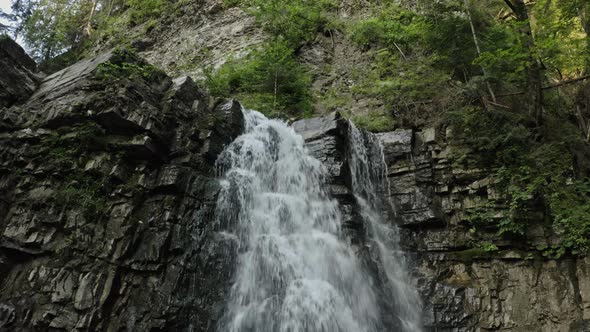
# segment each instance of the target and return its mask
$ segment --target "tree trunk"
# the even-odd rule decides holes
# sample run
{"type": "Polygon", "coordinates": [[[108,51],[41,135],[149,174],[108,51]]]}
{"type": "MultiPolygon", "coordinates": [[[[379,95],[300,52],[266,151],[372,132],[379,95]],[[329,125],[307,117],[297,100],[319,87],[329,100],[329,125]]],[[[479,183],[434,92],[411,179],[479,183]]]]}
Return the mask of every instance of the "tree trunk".
{"type": "Polygon", "coordinates": [[[96,10],[97,4],[97,0],[93,0],[91,10],[87,20],[86,25],[84,31],[87,36],[91,36],[92,32],[92,20],[94,16],[96,10]]]}
{"type": "MultiPolygon", "coordinates": [[[[481,50],[475,29],[470,9],[469,8],[468,0],[464,0],[464,3],[469,21],[472,34],[472,35],[478,56],[481,56],[481,50]]],[[[484,75],[486,86],[494,103],[497,103],[496,97],[487,77],[487,75],[485,67],[481,66],[482,71],[484,75]]]]}
{"type": "Polygon", "coordinates": [[[589,8],[580,8],[578,16],[583,29],[586,34],[586,44],[587,56],[585,60],[585,74],[590,72],[590,5],[587,5],[589,8]]]}
{"type": "Polygon", "coordinates": [[[275,69],[274,87],[274,94],[273,107],[273,111],[276,111],[277,100],[278,82],[278,68],[275,69]]]}
{"type": "Polygon", "coordinates": [[[539,127],[543,124],[542,101],[543,103],[542,80],[542,67],[534,54],[535,44],[534,38],[527,8],[524,0],[503,0],[512,10],[518,22],[521,22],[520,32],[523,45],[528,52],[529,62],[527,69],[527,81],[526,92],[528,100],[528,109],[529,113],[535,120],[537,127],[539,127]]]}

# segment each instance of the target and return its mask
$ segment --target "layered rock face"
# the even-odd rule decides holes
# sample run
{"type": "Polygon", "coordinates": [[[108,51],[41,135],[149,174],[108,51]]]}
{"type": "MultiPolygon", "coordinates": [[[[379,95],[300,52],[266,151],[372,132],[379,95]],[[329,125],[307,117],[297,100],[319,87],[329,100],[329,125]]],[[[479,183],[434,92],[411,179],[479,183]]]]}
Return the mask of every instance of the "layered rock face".
{"type": "Polygon", "coordinates": [[[42,74],[37,73],[37,68],[36,64],[25,52],[19,45],[6,36],[0,36],[0,73],[3,73],[0,77],[0,108],[9,106],[17,102],[21,102],[27,99],[33,93],[42,77],[42,74]]]}
{"type": "MultiPolygon", "coordinates": [[[[429,331],[588,331],[590,327],[590,259],[583,257],[555,260],[543,258],[535,248],[552,243],[556,236],[544,228],[542,213],[532,214],[528,234],[518,239],[501,239],[494,230],[471,232],[465,212],[479,206],[495,206],[498,218],[507,210],[486,171],[477,169],[463,169],[451,164],[452,146],[448,142],[451,131],[444,132],[426,128],[422,131],[402,130],[379,134],[388,168],[389,191],[382,194],[389,195],[397,213],[390,221],[401,226],[402,246],[412,262],[410,269],[422,297],[424,328],[429,331]],[[477,246],[486,239],[492,240],[500,246],[499,250],[485,251],[477,246]]],[[[350,190],[348,168],[346,164],[347,142],[346,121],[333,114],[325,118],[306,120],[294,124],[294,128],[302,134],[313,154],[325,163],[333,176],[329,181],[334,195],[341,203],[351,238],[359,247],[358,254],[368,262],[365,234],[350,190]]]]}
{"type": "Polygon", "coordinates": [[[578,257],[555,260],[544,258],[537,248],[550,246],[557,236],[546,226],[543,206],[533,206],[528,219],[527,233],[517,239],[499,235],[493,227],[472,232],[467,213],[479,207],[492,208],[495,213],[488,222],[492,225],[508,213],[508,208],[488,171],[479,169],[465,169],[453,164],[451,156],[459,147],[449,143],[452,136],[452,130],[426,129],[422,131],[402,130],[381,134],[388,166],[391,198],[398,210],[397,222],[401,224],[406,235],[404,246],[407,252],[416,254],[414,272],[423,297],[425,326],[437,331],[502,330],[519,331],[588,331],[590,315],[590,283],[588,277],[590,266],[588,257],[578,257]],[[486,240],[497,244],[499,250],[486,251],[477,246],[486,240]]]}
{"type": "MultiPolygon", "coordinates": [[[[107,52],[47,77],[28,100],[0,111],[0,277],[0,330],[22,331],[39,330],[141,331],[202,330],[211,329],[228,285],[231,261],[226,258],[223,242],[215,241],[214,209],[218,190],[214,165],[217,154],[242,131],[243,121],[239,103],[229,100],[210,107],[209,99],[190,78],[172,80],[140,60],[122,52],[107,52]]],[[[11,82],[12,91],[30,91],[30,82],[25,78],[11,82]]],[[[14,99],[2,99],[13,104],[14,99]]]]}

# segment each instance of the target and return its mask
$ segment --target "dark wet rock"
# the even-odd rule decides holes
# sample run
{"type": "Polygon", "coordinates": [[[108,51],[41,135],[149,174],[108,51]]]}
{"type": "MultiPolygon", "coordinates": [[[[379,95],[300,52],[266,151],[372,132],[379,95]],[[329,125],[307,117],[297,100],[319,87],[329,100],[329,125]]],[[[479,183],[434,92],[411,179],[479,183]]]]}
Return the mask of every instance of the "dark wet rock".
{"type": "Polygon", "coordinates": [[[244,120],[242,110],[242,106],[235,100],[230,99],[218,101],[210,115],[210,121],[208,125],[203,131],[204,136],[208,139],[201,152],[206,156],[208,161],[213,164],[223,149],[244,131],[244,120]]]}
{"type": "Polygon", "coordinates": [[[300,134],[306,141],[311,141],[319,139],[326,136],[332,136],[338,133],[340,127],[341,129],[340,123],[346,120],[341,119],[341,115],[337,112],[334,112],[324,117],[305,119],[294,122],[292,125],[296,132],[300,134]]]}
{"type": "Polygon", "coordinates": [[[41,75],[37,73],[37,68],[36,64],[15,41],[5,36],[0,36],[0,74],[0,109],[3,107],[9,107],[13,105],[27,100],[36,89],[40,79],[41,75]]]}
{"type": "MultiPolygon", "coordinates": [[[[106,77],[96,74],[102,63],[121,61],[119,54],[108,52],[76,64],[46,78],[28,101],[0,112],[0,278],[4,285],[0,293],[0,329],[13,331],[82,329],[96,331],[211,330],[220,312],[230,279],[231,261],[227,256],[232,246],[217,237],[214,215],[216,198],[219,190],[212,163],[223,147],[240,134],[244,127],[240,104],[231,100],[209,109],[209,97],[189,78],[172,79],[157,73],[150,76],[106,77]]],[[[139,66],[146,65],[141,59],[125,58],[139,66]]]]}
{"type": "Polygon", "coordinates": [[[386,158],[386,162],[389,163],[393,161],[396,158],[404,157],[405,156],[412,151],[414,135],[412,130],[399,129],[392,132],[381,133],[377,134],[378,137],[383,147],[383,151],[386,158]]]}
{"type": "Polygon", "coordinates": [[[543,258],[537,248],[548,243],[554,235],[535,225],[542,225],[544,221],[542,209],[538,212],[531,211],[527,234],[520,238],[499,237],[494,229],[478,229],[477,233],[470,231],[471,225],[467,220],[468,211],[480,207],[493,208],[497,213],[495,218],[502,218],[508,209],[489,170],[465,169],[453,164],[454,149],[462,148],[447,142],[452,131],[428,128],[420,131],[397,131],[378,135],[383,144],[388,170],[391,200],[396,207],[397,218],[393,220],[402,226],[402,244],[411,259],[413,275],[423,298],[423,320],[427,330],[448,331],[504,330],[511,331],[569,331],[571,322],[580,320],[589,314],[590,289],[585,281],[589,262],[587,258],[554,260],[543,258]],[[487,253],[478,245],[493,240],[501,249],[487,253]]]}
{"type": "Polygon", "coordinates": [[[292,125],[295,131],[303,137],[310,154],[322,162],[327,167],[330,178],[335,183],[343,184],[346,180],[346,168],[345,170],[346,151],[345,147],[347,137],[348,123],[339,113],[334,112],[324,117],[305,119],[294,122],[292,125]]]}

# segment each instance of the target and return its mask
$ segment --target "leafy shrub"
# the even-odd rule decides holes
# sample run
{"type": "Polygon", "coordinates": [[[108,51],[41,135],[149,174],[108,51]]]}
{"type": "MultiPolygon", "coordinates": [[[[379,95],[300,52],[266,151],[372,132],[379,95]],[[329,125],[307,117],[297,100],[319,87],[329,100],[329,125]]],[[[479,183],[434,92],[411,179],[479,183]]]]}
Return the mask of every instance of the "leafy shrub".
{"type": "Polygon", "coordinates": [[[165,76],[164,72],[152,65],[146,63],[142,60],[131,50],[119,48],[114,51],[111,60],[100,64],[97,68],[94,76],[103,80],[117,80],[135,78],[140,78],[152,81],[160,79],[165,76]]]}
{"type": "Polygon", "coordinates": [[[291,48],[298,48],[302,43],[310,41],[314,38],[317,32],[322,30],[329,23],[330,19],[328,12],[337,9],[339,1],[334,0],[250,0],[249,3],[253,8],[253,13],[259,22],[267,32],[274,36],[283,38],[291,48]]]}
{"type": "Polygon", "coordinates": [[[458,161],[468,167],[482,167],[496,171],[493,176],[497,181],[497,188],[508,208],[509,214],[503,218],[494,218],[493,206],[483,207],[469,217],[475,227],[494,221],[498,234],[524,235],[531,211],[544,207],[546,211],[545,217],[555,233],[562,240],[551,248],[544,249],[547,255],[558,257],[566,253],[578,254],[587,253],[590,249],[590,200],[590,184],[587,179],[577,178],[573,168],[574,161],[571,149],[581,139],[572,124],[561,114],[555,112],[547,114],[547,127],[544,140],[539,141],[529,125],[527,116],[522,112],[506,111],[500,110],[488,111],[473,109],[465,109],[451,114],[449,121],[453,125],[455,137],[464,145],[471,146],[471,151],[468,155],[458,156],[458,161]],[[463,162],[474,160],[472,164],[463,162]]]}
{"type": "Polygon", "coordinates": [[[222,97],[239,96],[245,106],[253,108],[270,115],[276,115],[282,113],[293,115],[309,114],[311,111],[310,76],[304,69],[302,65],[297,62],[292,50],[283,38],[276,38],[265,44],[262,48],[255,50],[243,59],[231,59],[215,72],[207,70],[205,83],[212,95],[222,97]]]}
{"type": "Polygon", "coordinates": [[[348,31],[350,39],[367,52],[373,60],[371,66],[358,77],[359,82],[353,89],[353,93],[380,99],[396,116],[404,118],[400,123],[411,122],[410,125],[417,125],[432,117],[432,109],[439,112],[455,108],[465,103],[464,93],[468,90],[456,77],[472,70],[470,57],[473,47],[469,44],[469,34],[464,33],[468,26],[464,17],[459,15],[440,15],[437,10],[419,12],[392,2],[383,2],[376,5],[371,15],[350,25],[348,31]]]}
{"type": "Polygon", "coordinates": [[[359,127],[372,132],[384,132],[393,130],[395,123],[393,119],[389,114],[385,114],[380,112],[370,112],[366,115],[361,115],[353,116],[352,121],[359,127]]]}
{"type": "Polygon", "coordinates": [[[129,15],[130,21],[128,22],[132,25],[137,25],[158,17],[162,14],[166,7],[171,5],[170,1],[162,0],[126,0],[126,3],[129,8],[129,15]]]}

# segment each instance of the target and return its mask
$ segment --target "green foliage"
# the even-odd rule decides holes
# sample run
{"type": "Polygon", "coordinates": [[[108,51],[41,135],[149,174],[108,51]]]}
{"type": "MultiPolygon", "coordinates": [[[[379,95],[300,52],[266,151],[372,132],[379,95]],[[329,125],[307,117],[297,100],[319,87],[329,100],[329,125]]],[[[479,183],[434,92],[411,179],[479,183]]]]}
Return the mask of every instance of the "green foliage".
{"type": "Polygon", "coordinates": [[[311,116],[311,77],[302,65],[297,62],[295,51],[305,43],[313,40],[319,31],[326,31],[332,28],[330,12],[336,9],[339,2],[334,0],[296,0],[292,1],[280,0],[250,0],[244,1],[224,0],[225,8],[240,5],[247,8],[256,17],[257,21],[272,37],[270,41],[243,59],[231,59],[215,72],[211,69],[206,69],[206,84],[213,96],[236,96],[248,107],[257,109],[270,116],[293,115],[311,116]]]}
{"type": "Polygon", "coordinates": [[[564,238],[560,246],[566,250],[570,251],[574,254],[583,253],[588,253],[590,250],[590,204],[588,204],[590,197],[590,180],[586,179],[560,185],[556,190],[551,192],[549,199],[556,232],[564,238]]]}
{"type": "Polygon", "coordinates": [[[109,61],[100,64],[97,68],[94,76],[102,80],[112,80],[117,81],[123,79],[131,79],[138,78],[150,81],[155,81],[164,77],[165,73],[154,66],[143,62],[143,60],[140,60],[134,52],[127,49],[115,49],[113,58],[109,61]]]}
{"type": "Polygon", "coordinates": [[[130,40],[134,34],[148,32],[155,28],[158,24],[156,19],[166,15],[172,15],[179,5],[186,4],[186,1],[173,2],[168,0],[14,0],[12,6],[13,14],[7,16],[12,22],[14,33],[23,38],[28,48],[36,59],[42,62],[43,69],[53,71],[65,66],[77,60],[96,44],[108,40],[115,45],[120,45],[130,40]],[[134,33],[129,29],[140,24],[145,24],[143,31],[137,29],[134,33]]]}
{"type": "Polygon", "coordinates": [[[367,115],[359,115],[353,116],[352,120],[358,127],[373,132],[384,132],[393,130],[395,123],[392,117],[388,114],[384,114],[381,112],[370,111],[367,115]]]}
{"type": "Polygon", "coordinates": [[[119,80],[129,78],[143,78],[149,80],[151,80],[159,75],[158,71],[155,66],[124,62],[120,64],[115,64],[111,62],[100,63],[97,69],[96,77],[105,80],[119,80]]]}
{"type": "Polygon", "coordinates": [[[376,15],[360,21],[353,25],[350,34],[351,39],[360,46],[365,48],[372,47],[384,47],[388,49],[393,50],[398,47],[406,49],[415,47],[419,44],[423,44],[425,40],[425,32],[429,30],[429,25],[424,16],[410,10],[406,10],[395,4],[387,4],[375,9],[378,13],[376,15]]]}
{"type": "Polygon", "coordinates": [[[269,115],[278,115],[282,113],[293,115],[310,114],[311,108],[311,101],[310,88],[311,80],[309,75],[297,61],[292,50],[284,39],[277,38],[265,44],[262,48],[253,51],[243,59],[231,59],[215,72],[207,70],[205,83],[212,95],[220,97],[239,96],[246,107],[254,108],[269,115]]]}
{"type": "Polygon", "coordinates": [[[457,156],[456,162],[465,167],[473,167],[477,166],[468,163],[476,159],[480,166],[491,167],[498,165],[512,165],[517,163],[528,150],[528,143],[533,139],[532,134],[527,126],[528,122],[526,115],[521,112],[514,112],[507,110],[497,110],[489,112],[477,107],[465,107],[456,111],[448,112],[447,117],[458,137],[463,140],[462,144],[469,147],[478,159],[469,158],[471,155],[457,156]]]}
{"type": "Polygon", "coordinates": [[[126,4],[128,7],[130,21],[129,22],[130,25],[137,25],[143,23],[160,16],[169,4],[169,1],[165,0],[126,0],[126,4]]]}
{"type": "Polygon", "coordinates": [[[566,253],[587,253],[590,249],[590,207],[587,203],[590,199],[590,186],[587,179],[576,178],[573,168],[574,161],[571,149],[581,139],[575,128],[558,112],[550,113],[547,119],[547,130],[544,141],[539,141],[530,128],[526,115],[518,112],[502,111],[486,111],[474,109],[467,109],[451,114],[450,122],[455,130],[455,136],[462,144],[472,147],[471,153],[457,157],[457,163],[469,167],[482,167],[495,170],[496,188],[502,196],[500,203],[508,207],[508,216],[496,216],[496,211],[492,204],[470,211],[468,218],[476,230],[484,226],[493,226],[499,235],[524,235],[529,220],[543,220],[543,216],[531,216],[532,212],[544,207],[548,211],[545,217],[554,231],[561,239],[559,243],[546,250],[546,254],[552,257],[558,257],[566,253]]]}
{"type": "Polygon", "coordinates": [[[472,227],[469,231],[474,234],[481,230],[491,229],[495,229],[499,235],[505,234],[518,235],[523,235],[525,230],[525,225],[519,222],[511,215],[505,215],[503,211],[497,208],[501,208],[490,202],[484,205],[472,208],[466,210],[466,218],[472,227]]]}
{"type": "Polygon", "coordinates": [[[56,192],[55,197],[57,204],[62,206],[73,205],[78,206],[82,208],[84,218],[88,222],[98,221],[105,216],[107,208],[106,198],[102,191],[103,181],[99,179],[95,179],[89,175],[76,173],[68,178],[68,184],[62,187],[56,192]]]}
{"type": "Polygon", "coordinates": [[[359,73],[359,84],[353,87],[352,91],[357,94],[381,99],[385,104],[397,110],[408,110],[424,103],[432,103],[434,98],[440,97],[447,98],[447,96],[442,96],[439,92],[448,90],[446,80],[448,74],[438,69],[431,63],[436,61],[436,57],[421,57],[409,59],[400,58],[398,54],[386,49],[381,49],[374,54],[374,65],[368,72],[359,73]]]}
{"type": "Polygon", "coordinates": [[[329,23],[330,19],[329,12],[338,8],[339,1],[333,0],[251,0],[246,3],[253,8],[252,12],[264,29],[272,35],[278,37],[282,37],[291,47],[296,48],[303,43],[311,41],[315,36],[318,31],[322,31],[329,23]]]}
{"type": "Polygon", "coordinates": [[[463,15],[448,14],[451,9],[450,5],[445,5],[447,15],[441,15],[441,8],[432,8],[422,11],[391,2],[380,2],[372,9],[372,14],[365,19],[352,23],[348,28],[350,38],[373,59],[371,67],[359,74],[358,79],[359,83],[353,89],[354,93],[379,99],[399,117],[413,117],[409,120],[418,123],[431,108],[440,111],[454,108],[464,103],[463,89],[460,82],[449,84],[450,81],[456,81],[458,75],[472,70],[473,48],[470,44],[467,21],[463,15]]]}
{"type": "Polygon", "coordinates": [[[495,244],[486,241],[486,242],[481,243],[479,246],[479,248],[485,252],[495,252],[499,250],[499,249],[495,244]]]}
{"type": "Polygon", "coordinates": [[[92,2],[88,1],[50,0],[24,1],[22,5],[27,7],[21,11],[26,14],[21,19],[20,26],[16,29],[24,32],[22,36],[32,52],[34,57],[39,60],[47,61],[79,45],[83,44],[87,36],[83,28],[91,10],[92,2]]]}
{"type": "Polygon", "coordinates": [[[550,74],[561,79],[578,75],[588,68],[590,61],[590,39],[588,35],[590,27],[590,5],[587,1],[573,0],[560,0],[556,1],[546,0],[540,0],[536,7],[535,37],[540,56],[550,74]]]}
{"type": "Polygon", "coordinates": [[[522,23],[511,22],[510,24],[496,25],[491,26],[482,37],[482,43],[484,47],[480,56],[475,58],[472,62],[487,69],[489,77],[496,82],[501,82],[504,84],[518,84],[522,86],[524,83],[526,69],[530,64],[530,57],[516,32],[522,23]]]}

